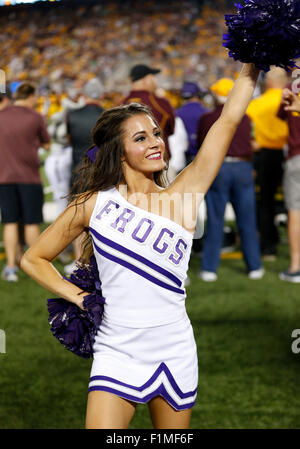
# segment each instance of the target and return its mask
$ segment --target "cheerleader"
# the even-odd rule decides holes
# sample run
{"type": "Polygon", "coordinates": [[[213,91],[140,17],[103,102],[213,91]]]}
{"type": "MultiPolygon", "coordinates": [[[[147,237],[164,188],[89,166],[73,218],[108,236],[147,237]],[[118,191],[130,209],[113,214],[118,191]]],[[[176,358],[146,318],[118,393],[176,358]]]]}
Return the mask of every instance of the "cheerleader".
{"type": "MultiPolygon", "coordinates": [[[[170,197],[182,198],[186,192],[192,194],[194,209],[199,207],[199,194],[205,195],[219,170],[231,141],[252,97],[260,71],[251,63],[245,63],[227,100],[221,116],[211,129],[195,159],[167,187],[162,181],[167,165],[165,158],[165,145],[160,128],[147,107],[134,103],[102,112],[93,131],[93,141],[98,150],[93,164],[86,157],[81,179],[82,194],[76,196],[67,208],[26,253],[22,258],[21,267],[42,286],[82,309],[86,292],[62,278],[50,262],[84,231],[92,241],[92,246],[102,284],[102,293],[105,300],[103,319],[95,338],[86,417],[86,428],[128,428],[138,403],[147,403],[154,428],[189,429],[192,408],[196,401],[198,378],[197,351],[192,327],[185,308],[185,282],[193,238],[194,228],[175,212],[176,204],[170,207],[171,214],[164,208],[158,210],[150,199],[153,195],[160,200],[170,197]]],[[[85,245],[85,256],[89,248],[85,245]]]]}

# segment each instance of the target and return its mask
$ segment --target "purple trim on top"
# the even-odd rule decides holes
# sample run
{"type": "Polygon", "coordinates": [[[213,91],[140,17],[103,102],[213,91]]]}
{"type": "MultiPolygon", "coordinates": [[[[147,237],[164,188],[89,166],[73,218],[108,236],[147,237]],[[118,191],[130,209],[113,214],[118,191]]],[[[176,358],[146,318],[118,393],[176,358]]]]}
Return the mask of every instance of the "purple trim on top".
{"type": "Polygon", "coordinates": [[[142,256],[115,242],[101,235],[95,230],[89,226],[89,229],[96,238],[103,243],[113,248],[118,250],[131,257],[143,263],[153,269],[157,271],[171,280],[177,285],[181,287],[182,283],[179,278],[174,275],[168,271],[156,264],[155,264],[142,256]]]}
{"type": "Polygon", "coordinates": [[[97,246],[95,242],[93,242],[94,246],[98,253],[110,260],[119,264],[129,269],[139,275],[145,278],[151,282],[156,284],[164,288],[179,294],[185,294],[185,291],[177,288],[166,283],[162,281],[161,281],[148,273],[138,268],[132,264],[123,260],[123,259],[117,257],[105,251],[97,246]]]}

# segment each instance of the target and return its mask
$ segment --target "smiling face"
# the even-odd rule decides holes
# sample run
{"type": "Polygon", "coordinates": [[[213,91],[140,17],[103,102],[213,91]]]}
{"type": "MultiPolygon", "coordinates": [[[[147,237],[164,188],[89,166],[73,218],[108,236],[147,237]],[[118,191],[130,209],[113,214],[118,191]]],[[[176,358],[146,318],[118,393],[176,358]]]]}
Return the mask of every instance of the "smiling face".
{"type": "Polygon", "coordinates": [[[161,131],[151,117],[145,114],[139,114],[127,119],[123,126],[124,132],[123,140],[125,153],[123,163],[124,173],[128,174],[130,172],[141,172],[147,175],[163,170],[165,168],[166,164],[164,160],[165,146],[161,131]]]}

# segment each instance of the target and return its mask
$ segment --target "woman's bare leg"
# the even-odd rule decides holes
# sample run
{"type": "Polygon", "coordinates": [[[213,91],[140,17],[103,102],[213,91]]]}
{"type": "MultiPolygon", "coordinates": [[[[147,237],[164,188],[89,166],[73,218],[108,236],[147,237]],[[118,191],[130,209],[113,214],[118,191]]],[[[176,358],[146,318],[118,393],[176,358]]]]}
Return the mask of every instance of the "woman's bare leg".
{"type": "Polygon", "coordinates": [[[190,424],[191,413],[192,409],[189,409],[181,411],[177,411],[170,406],[163,398],[158,396],[154,398],[150,401],[148,405],[153,426],[156,429],[189,429],[190,424]]]}
{"type": "Polygon", "coordinates": [[[88,394],[88,397],[86,419],[86,429],[127,429],[136,409],[136,404],[111,393],[104,391],[93,391],[88,394]]]}

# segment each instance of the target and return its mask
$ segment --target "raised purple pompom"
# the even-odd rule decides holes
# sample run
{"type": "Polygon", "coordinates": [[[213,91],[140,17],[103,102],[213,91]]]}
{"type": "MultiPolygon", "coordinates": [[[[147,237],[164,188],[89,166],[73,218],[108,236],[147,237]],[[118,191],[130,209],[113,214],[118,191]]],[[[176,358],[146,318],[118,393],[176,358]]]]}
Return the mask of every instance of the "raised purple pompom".
{"type": "Polygon", "coordinates": [[[71,275],[69,281],[90,294],[84,296],[83,306],[85,310],[83,311],[76,305],[62,298],[48,299],[49,324],[51,325],[51,332],[63,345],[67,349],[84,358],[88,358],[93,356],[93,346],[96,334],[101,322],[105,300],[102,296],[101,287],[96,261],[93,255],[89,265],[79,266],[71,275]]]}
{"type": "Polygon", "coordinates": [[[297,67],[294,60],[300,57],[300,0],[244,0],[244,4],[239,3],[235,5],[238,9],[238,13],[225,15],[225,19],[228,31],[223,37],[224,41],[223,46],[229,49],[229,56],[244,63],[254,63],[256,67],[266,72],[270,70],[271,65],[281,67],[288,71],[292,68],[297,67]]]}

